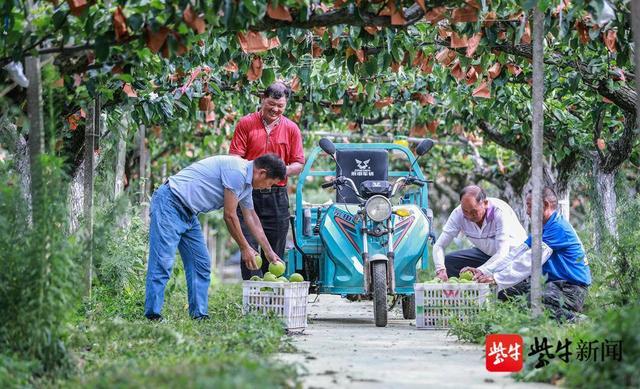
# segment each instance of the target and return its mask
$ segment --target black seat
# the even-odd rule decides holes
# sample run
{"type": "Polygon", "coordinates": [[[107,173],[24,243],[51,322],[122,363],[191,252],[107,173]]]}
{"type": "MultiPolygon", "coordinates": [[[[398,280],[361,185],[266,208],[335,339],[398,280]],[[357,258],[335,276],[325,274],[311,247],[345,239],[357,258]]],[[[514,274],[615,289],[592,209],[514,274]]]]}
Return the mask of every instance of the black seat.
{"type": "MultiPolygon", "coordinates": [[[[358,189],[361,183],[368,180],[388,180],[388,152],[385,150],[337,150],[336,156],[338,164],[336,175],[343,175],[353,180],[358,189]],[[345,171],[341,171],[340,166],[345,171]]],[[[336,200],[337,203],[359,203],[357,196],[351,188],[347,186],[342,186],[337,189],[336,200]]]]}

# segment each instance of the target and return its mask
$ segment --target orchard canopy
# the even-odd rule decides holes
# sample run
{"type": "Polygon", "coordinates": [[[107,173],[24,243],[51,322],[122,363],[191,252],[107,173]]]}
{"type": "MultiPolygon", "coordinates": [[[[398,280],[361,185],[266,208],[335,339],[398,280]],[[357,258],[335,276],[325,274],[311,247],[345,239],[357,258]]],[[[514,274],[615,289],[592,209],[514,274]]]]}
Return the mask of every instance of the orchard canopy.
{"type": "MultiPolygon", "coordinates": [[[[393,139],[402,136],[435,138],[439,143],[429,163],[439,193],[456,201],[456,190],[468,181],[487,181],[516,202],[530,176],[532,44],[531,22],[534,5],[545,11],[545,180],[563,192],[569,187],[572,174],[578,167],[594,172],[604,196],[613,190],[612,176],[622,167],[640,165],[637,140],[630,2],[626,1],[527,1],[491,0],[443,1],[359,1],[147,0],[113,1],[103,0],[33,1],[7,0],[2,4],[2,40],[0,60],[2,67],[39,54],[42,62],[44,119],[47,147],[66,158],[71,173],[81,164],[87,105],[99,95],[109,122],[120,122],[127,116],[128,139],[132,140],[138,125],[146,126],[153,170],[161,159],[171,170],[180,158],[194,159],[225,152],[237,118],[256,109],[261,90],[276,79],[285,80],[295,93],[286,114],[299,123],[305,135],[323,132],[361,136],[365,140],[381,135],[393,139]]],[[[26,91],[13,83],[20,75],[8,70],[0,80],[2,115],[26,134],[26,91]]],[[[131,170],[131,149],[126,167],[129,179],[136,175],[131,170]]],[[[113,125],[100,138],[114,137],[113,125]]],[[[627,171],[631,180],[638,176],[635,168],[627,171]]],[[[307,146],[318,138],[306,135],[307,146]]]]}

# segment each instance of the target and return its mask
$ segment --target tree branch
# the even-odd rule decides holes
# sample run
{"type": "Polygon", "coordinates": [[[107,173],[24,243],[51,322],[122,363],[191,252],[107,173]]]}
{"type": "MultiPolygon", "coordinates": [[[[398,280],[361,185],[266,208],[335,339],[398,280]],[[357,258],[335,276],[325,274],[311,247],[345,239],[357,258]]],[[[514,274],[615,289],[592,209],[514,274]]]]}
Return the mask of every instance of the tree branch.
{"type": "Polygon", "coordinates": [[[601,160],[602,168],[607,173],[612,173],[623,163],[627,160],[631,153],[635,142],[638,138],[639,134],[636,130],[636,113],[625,111],[624,116],[624,127],[623,132],[619,138],[615,141],[607,144],[608,153],[601,160]]]}
{"type": "MultiPolygon", "coordinates": [[[[587,65],[580,61],[565,61],[566,56],[556,53],[550,53],[544,61],[547,64],[559,67],[577,69],[589,87],[602,96],[605,97],[626,111],[635,112],[635,104],[637,96],[636,92],[631,88],[625,85],[621,85],[615,90],[611,89],[607,84],[606,79],[611,78],[608,73],[605,80],[600,79],[599,76],[590,72],[587,65]]],[[[529,59],[532,59],[532,46],[528,44],[513,45],[508,44],[495,44],[492,47],[500,51],[529,59]]]]}
{"type": "Polygon", "coordinates": [[[480,121],[478,125],[483,132],[490,140],[504,148],[515,151],[519,156],[526,159],[530,157],[530,145],[523,142],[518,142],[512,143],[508,141],[505,137],[492,127],[488,122],[484,121],[480,121]]]}
{"type": "Polygon", "coordinates": [[[51,47],[38,50],[39,55],[47,54],[58,53],[65,55],[68,55],[80,51],[92,49],[94,48],[94,44],[87,43],[83,45],[70,46],[66,47],[51,47]]]}
{"type": "MultiPolygon", "coordinates": [[[[310,29],[316,27],[328,27],[338,25],[366,26],[397,27],[401,28],[409,26],[421,20],[424,16],[424,12],[420,6],[416,3],[411,6],[404,11],[404,16],[407,22],[402,26],[392,26],[390,16],[379,16],[374,13],[361,10],[347,6],[320,14],[314,14],[310,16],[308,20],[294,20],[290,22],[272,19],[267,16],[259,23],[248,28],[254,31],[263,31],[284,28],[291,28],[310,29]]],[[[434,7],[444,4],[446,1],[438,0],[428,5],[434,7]]]]}

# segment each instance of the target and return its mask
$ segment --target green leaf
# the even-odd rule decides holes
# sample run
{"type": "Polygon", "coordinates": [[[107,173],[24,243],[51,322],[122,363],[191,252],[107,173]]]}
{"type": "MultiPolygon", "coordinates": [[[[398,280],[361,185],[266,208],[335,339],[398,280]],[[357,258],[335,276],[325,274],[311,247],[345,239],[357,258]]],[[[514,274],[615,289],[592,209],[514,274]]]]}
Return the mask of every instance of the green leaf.
{"type": "Polygon", "coordinates": [[[54,28],[60,28],[66,21],[66,12],[63,12],[60,8],[52,17],[53,24],[54,28]]]}
{"type": "Polygon", "coordinates": [[[109,57],[110,49],[110,45],[108,40],[103,36],[98,36],[95,41],[95,49],[96,59],[100,62],[106,62],[109,57]]]}
{"type": "Polygon", "coordinates": [[[300,68],[298,75],[303,83],[306,84],[310,83],[311,79],[311,70],[310,68],[305,66],[305,67],[300,68]]]}
{"type": "Polygon", "coordinates": [[[365,88],[367,95],[368,100],[370,101],[374,100],[375,97],[377,92],[377,87],[375,83],[368,83],[365,88]]]}
{"type": "Polygon", "coordinates": [[[132,83],[134,82],[134,78],[130,75],[129,74],[121,73],[122,74],[117,74],[116,79],[119,79],[127,83],[132,83]]]}
{"type": "Polygon", "coordinates": [[[151,123],[152,113],[148,103],[144,102],[142,106],[143,107],[143,111],[145,115],[146,121],[147,124],[151,123]]]}
{"type": "Polygon", "coordinates": [[[546,11],[552,6],[553,2],[552,0],[538,0],[540,1],[536,1],[538,8],[540,11],[544,12],[546,11]]]}
{"type": "Polygon", "coordinates": [[[395,62],[400,62],[402,61],[404,57],[404,53],[402,49],[399,46],[395,45],[397,46],[393,46],[391,50],[391,53],[395,62]]]}
{"type": "Polygon", "coordinates": [[[364,67],[366,72],[369,76],[373,76],[377,74],[378,69],[377,62],[377,58],[374,56],[370,56],[368,60],[365,62],[365,66],[364,67]]]}
{"type": "Polygon", "coordinates": [[[259,13],[259,11],[255,0],[243,0],[243,4],[252,14],[257,16],[259,13]]]}
{"type": "Polygon", "coordinates": [[[261,80],[264,85],[267,86],[271,85],[275,80],[275,73],[273,69],[267,68],[268,69],[264,69],[262,75],[261,80]]]}
{"type": "Polygon", "coordinates": [[[173,104],[167,99],[163,99],[161,103],[160,104],[162,110],[165,116],[170,119],[173,118],[173,104]]]}
{"type": "Polygon", "coordinates": [[[212,82],[208,84],[209,88],[213,89],[216,94],[221,95],[222,95],[222,91],[219,87],[217,83],[213,82],[212,82]]]}
{"type": "Polygon", "coordinates": [[[382,60],[381,70],[385,70],[389,69],[392,62],[392,57],[389,53],[385,53],[383,56],[383,62],[382,60]]]}
{"type": "Polygon", "coordinates": [[[135,32],[140,30],[142,26],[143,22],[143,17],[139,14],[131,14],[127,19],[127,24],[130,29],[135,32]]]}
{"type": "Polygon", "coordinates": [[[180,109],[186,112],[190,112],[190,111],[189,107],[188,107],[179,100],[174,100],[174,105],[178,107],[180,109]]]}

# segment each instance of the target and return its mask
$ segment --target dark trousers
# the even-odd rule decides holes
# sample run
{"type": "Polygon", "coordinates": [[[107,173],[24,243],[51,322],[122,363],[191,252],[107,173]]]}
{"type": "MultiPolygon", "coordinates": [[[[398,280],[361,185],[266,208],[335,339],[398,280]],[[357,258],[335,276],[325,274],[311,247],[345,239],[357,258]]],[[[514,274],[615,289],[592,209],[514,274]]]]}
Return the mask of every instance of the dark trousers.
{"type": "MultiPolygon", "coordinates": [[[[588,287],[579,285],[572,284],[564,280],[548,281],[543,288],[542,297],[542,301],[545,306],[552,311],[555,318],[559,321],[563,319],[571,320],[575,317],[577,313],[582,311],[586,297],[588,293],[588,287]]],[[[519,295],[527,295],[530,304],[530,279],[527,279],[509,288],[502,290],[498,293],[498,298],[504,301],[511,297],[519,295]]]]}
{"type": "MultiPolygon", "coordinates": [[[[269,191],[253,190],[253,197],[254,209],[260,220],[263,229],[271,247],[280,258],[285,261],[284,255],[289,225],[289,200],[286,188],[273,188],[269,191]]],[[[246,267],[245,263],[241,259],[241,271],[243,280],[248,280],[254,275],[263,276],[268,270],[269,263],[267,260],[263,250],[260,253],[263,259],[262,268],[257,270],[251,270],[246,267]]],[[[237,211],[240,219],[243,234],[251,246],[257,250],[259,245],[257,241],[248,228],[243,218],[240,210],[237,211]]]]}
{"type": "Polygon", "coordinates": [[[460,250],[449,253],[445,257],[445,265],[448,277],[458,277],[461,269],[468,266],[471,267],[476,268],[484,264],[491,256],[486,254],[478,248],[473,248],[471,249],[460,250]]]}

